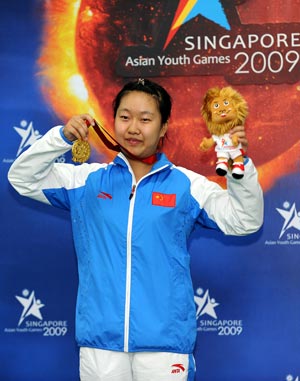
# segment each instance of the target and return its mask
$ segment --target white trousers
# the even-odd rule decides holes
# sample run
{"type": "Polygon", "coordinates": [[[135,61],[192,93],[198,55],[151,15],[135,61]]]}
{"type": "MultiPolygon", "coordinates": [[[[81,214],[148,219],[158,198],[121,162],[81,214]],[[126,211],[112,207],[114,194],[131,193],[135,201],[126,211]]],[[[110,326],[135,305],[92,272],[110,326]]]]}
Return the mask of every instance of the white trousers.
{"type": "Polygon", "coordinates": [[[162,352],[138,352],[132,353],[111,351],[84,347],[80,347],[80,380],[83,381],[190,381],[194,380],[195,370],[195,365],[193,355],[162,352]]]}

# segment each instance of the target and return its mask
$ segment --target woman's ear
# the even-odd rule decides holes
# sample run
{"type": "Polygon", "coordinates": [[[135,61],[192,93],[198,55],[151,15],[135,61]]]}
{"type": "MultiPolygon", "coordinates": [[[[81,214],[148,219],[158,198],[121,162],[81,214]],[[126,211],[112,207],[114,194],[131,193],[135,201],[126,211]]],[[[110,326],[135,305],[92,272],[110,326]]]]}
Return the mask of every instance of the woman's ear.
{"type": "Polygon", "coordinates": [[[167,122],[163,124],[160,132],[160,137],[164,137],[167,131],[168,127],[168,120],[167,122]]]}

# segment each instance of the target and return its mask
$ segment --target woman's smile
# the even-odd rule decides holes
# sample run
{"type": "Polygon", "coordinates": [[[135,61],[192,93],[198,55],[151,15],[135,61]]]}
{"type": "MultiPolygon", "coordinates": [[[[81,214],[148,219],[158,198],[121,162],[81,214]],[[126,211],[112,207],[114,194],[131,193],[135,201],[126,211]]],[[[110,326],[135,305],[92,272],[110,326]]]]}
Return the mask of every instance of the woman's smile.
{"type": "Polygon", "coordinates": [[[134,155],[140,158],[145,158],[155,154],[161,137],[164,136],[167,129],[167,124],[162,125],[160,113],[156,99],[150,95],[139,91],[132,91],[123,97],[117,110],[115,120],[115,134],[117,141],[130,151],[134,155]]]}
{"type": "Polygon", "coordinates": [[[135,146],[139,145],[142,141],[138,139],[132,138],[128,138],[124,140],[131,146],[135,146]]]}

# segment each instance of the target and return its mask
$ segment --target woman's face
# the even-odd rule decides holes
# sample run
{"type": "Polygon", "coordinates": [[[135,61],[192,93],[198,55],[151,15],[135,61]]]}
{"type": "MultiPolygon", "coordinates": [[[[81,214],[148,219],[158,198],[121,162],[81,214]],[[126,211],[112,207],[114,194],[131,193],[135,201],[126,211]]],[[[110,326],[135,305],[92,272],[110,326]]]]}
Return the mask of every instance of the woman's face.
{"type": "Polygon", "coordinates": [[[167,122],[162,126],[161,117],[157,102],[152,96],[146,93],[138,91],[132,91],[125,95],[122,99],[116,113],[114,126],[116,139],[120,144],[134,155],[140,158],[145,158],[154,154],[157,150],[157,148],[160,138],[164,136],[167,130],[167,122]]]}

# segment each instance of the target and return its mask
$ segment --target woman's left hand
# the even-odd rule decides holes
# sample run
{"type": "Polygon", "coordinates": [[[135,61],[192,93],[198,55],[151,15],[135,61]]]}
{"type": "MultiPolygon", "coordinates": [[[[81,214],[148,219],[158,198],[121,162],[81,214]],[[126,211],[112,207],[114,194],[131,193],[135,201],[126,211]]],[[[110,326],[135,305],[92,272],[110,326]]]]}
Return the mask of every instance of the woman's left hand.
{"type": "Polygon", "coordinates": [[[244,125],[239,125],[234,127],[233,127],[230,132],[231,137],[232,136],[234,135],[238,137],[239,144],[240,142],[242,146],[242,148],[246,153],[248,146],[248,139],[247,139],[244,125]]]}

